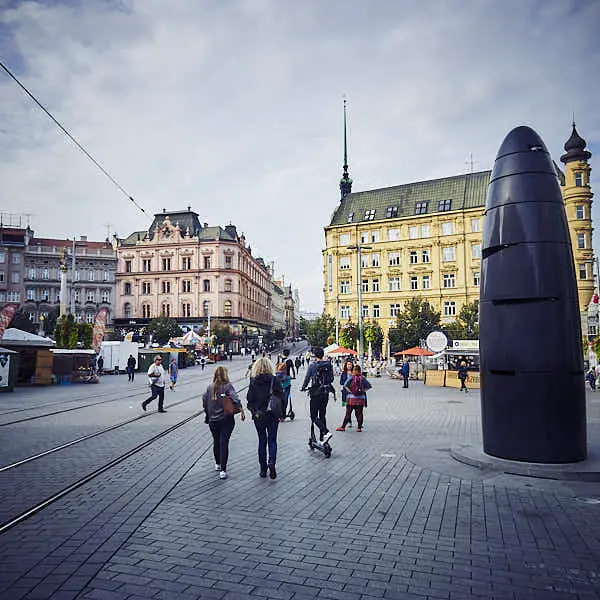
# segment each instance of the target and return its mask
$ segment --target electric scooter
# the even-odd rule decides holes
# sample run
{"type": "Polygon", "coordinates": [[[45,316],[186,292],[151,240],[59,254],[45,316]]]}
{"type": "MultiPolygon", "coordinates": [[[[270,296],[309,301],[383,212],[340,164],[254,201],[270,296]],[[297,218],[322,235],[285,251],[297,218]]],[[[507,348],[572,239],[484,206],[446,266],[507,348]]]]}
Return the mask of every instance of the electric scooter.
{"type": "Polygon", "coordinates": [[[312,450],[317,450],[323,453],[326,458],[330,458],[332,453],[332,448],[329,442],[321,442],[317,439],[315,435],[314,425],[311,421],[311,433],[310,437],[308,441],[309,448],[312,450]]]}

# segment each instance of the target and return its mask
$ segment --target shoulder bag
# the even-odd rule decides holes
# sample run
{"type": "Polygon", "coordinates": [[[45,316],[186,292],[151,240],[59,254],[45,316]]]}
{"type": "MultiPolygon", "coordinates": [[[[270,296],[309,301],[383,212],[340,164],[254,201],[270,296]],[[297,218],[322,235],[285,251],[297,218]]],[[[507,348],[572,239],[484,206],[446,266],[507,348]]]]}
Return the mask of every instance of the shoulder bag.
{"type": "Polygon", "coordinates": [[[241,412],[241,408],[237,405],[229,395],[225,393],[220,394],[223,410],[226,415],[232,416],[241,412]]]}
{"type": "Polygon", "coordinates": [[[283,418],[283,405],[282,398],[274,393],[273,386],[275,379],[274,375],[271,380],[268,401],[267,405],[266,412],[272,414],[275,418],[279,419],[283,418]]]}

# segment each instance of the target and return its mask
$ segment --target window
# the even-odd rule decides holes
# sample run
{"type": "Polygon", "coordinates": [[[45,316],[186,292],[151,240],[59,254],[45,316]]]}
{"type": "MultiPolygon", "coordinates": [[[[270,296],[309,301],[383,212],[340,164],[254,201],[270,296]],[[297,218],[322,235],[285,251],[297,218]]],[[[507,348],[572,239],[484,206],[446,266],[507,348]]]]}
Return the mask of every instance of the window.
{"type": "Polygon", "coordinates": [[[414,214],[417,215],[422,214],[426,214],[428,209],[428,202],[424,201],[426,202],[416,202],[415,205],[414,214]]]}
{"type": "Polygon", "coordinates": [[[209,292],[211,291],[210,280],[206,279],[204,279],[203,282],[203,291],[205,292],[209,292]]]}
{"type": "Polygon", "coordinates": [[[376,210],[374,209],[369,209],[365,211],[364,215],[363,220],[367,220],[371,221],[374,220],[376,214],[376,210]]]}
{"type": "Polygon", "coordinates": [[[233,263],[233,257],[230,255],[225,255],[225,268],[228,269],[232,269],[233,263]]]}
{"type": "Polygon", "coordinates": [[[330,292],[332,291],[333,287],[333,278],[332,274],[333,266],[333,259],[332,254],[328,254],[327,261],[327,272],[328,288],[330,292]]]}
{"type": "Polygon", "coordinates": [[[93,325],[95,317],[93,313],[88,313],[86,316],[86,322],[93,325]]]}
{"type": "Polygon", "coordinates": [[[347,220],[348,223],[352,223],[353,221],[354,216],[354,212],[350,212],[348,215],[347,220]]]}
{"type": "Polygon", "coordinates": [[[5,279],[4,271],[0,271],[0,283],[3,283],[5,279]]]}
{"type": "Polygon", "coordinates": [[[208,316],[210,313],[210,303],[208,300],[204,300],[206,301],[203,301],[203,314],[204,316],[208,316]]]}
{"type": "Polygon", "coordinates": [[[44,268],[42,271],[42,279],[48,280],[49,278],[49,270],[48,268],[44,268]]]}
{"type": "Polygon", "coordinates": [[[94,281],[94,272],[93,270],[89,270],[88,273],[88,281],[94,281]]]}
{"type": "Polygon", "coordinates": [[[430,277],[429,275],[426,275],[422,276],[422,289],[427,290],[425,289],[430,289],[430,277]]]}
{"type": "Polygon", "coordinates": [[[350,281],[348,280],[343,280],[341,281],[340,282],[340,294],[349,294],[350,292],[350,281]]]}
{"type": "Polygon", "coordinates": [[[88,291],[87,294],[87,301],[90,302],[95,302],[96,298],[95,297],[95,292],[93,291],[88,291]]]}
{"type": "Polygon", "coordinates": [[[12,256],[12,264],[20,264],[21,262],[21,258],[20,254],[13,253],[12,256]]]}
{"type": "Polygon", "coordinates": [[[191,288],[192,284],[191,280],[183,280],[182,283],[182,291],[183,293],[187,293],[191,292],[191,288]]]}
{"type": "Polygon", "coordinates": [[[388,255],[388,262],[389,266],[400,266],[400,261],[401,253],[399,252],[389,252],[388,255]]]}
{"type": "Polygon", "coordinates": [[[5,261],[5,257],[6,255],[4,251],[0,251],[0,263],[4,263],[5,261]]]}
{"type": "Polygon", "coordinates": [[[142,307],[142,317],[148,319],[152,318],[151,317],[151,314],[150,305],[148,304],[143,304],[142,307]]]}
{"type": "Polygon", "coordinates": [[[124,295],[131,295],[131,289],[132,291],[131,283],[127,282],[125,283],[124,284],[124,295]]]}
{"type": "Polygon", "coordinates": [[[143,259],[142,262],[142,270],[145,272],[149,272],[152,270],[151,265],[151,259],[143,259]]]}
{"type": "Polygon", "coordinates": [[[28,289],[27,292],[27,300],[33,300],[33,302],[36,298],[35,289],[28,289]]]}
{"type": "Polygon", "coordinates": [[[480,232],[481,230],[481,220],[478,218],[474,219],[471,219],[471,232],[480,232]]]}
{"type": "Polygon", "coordinates": [[[162,270],[165,271],[170,271],[171,269],[171,259],[169,258],[162,258],[162,270]]]}
{"type": "Polygon", "coordinates": [[[226,279],[224,283],[224,291],[227,292],[232,292],[232,280],[230,279],[226,279]]]}
{"type": "Polygon", "coordinates": [[[444,316],[455,316],[456,314],[456,303],[453,301],[445,301],[444,304],[444,316]]]}
{"type": "Polygon", "coordinates": [[[375,292],[379,292],[380,290],[380,283],[378,278],[374,278],[372,281],[372,291],[375,292]]]}
{"type": "Polygon", "coordinates": [[[204,269],[211,269],[211,257],[209,256],[205,256],[204,255],[203,260],[204,269]]]}
{"type": "Polygon", "coordinates": [[[480,284],[480,272],[478,271],[474,271],[473,273],[473,277],[472,282],[473,280],[473,286],[478,287],[480,284]]]}
{"type": "Polygon", "coordinates": [[[583,220],[585,217],[584,206],[582,205],[577,205],[576,208],[576,218],[579,220],[583,220]]]}
{"type": "Polygon", "coordinates": [[[410,254],[410,264],[417,264],[418,262],[418,252],[416,251],[411,251],[410,254]]]}
{"type": "Polygon", "coordinates": [[[30,268],[28,272],[28,275],[29,279],[34,280],[36,279],[36,272],[35,268],[30,268]]]}
{"type": "Polygon", "coordinates": [[[481,257],[481,245],[482,244],[478,243],[476,244],[472,244],[472,258],[475,259],[480,259],[481,257]]]}
{"type": "Polygon", "coordinates": [[[390,304],[390,316],[393,317],[399,316],[401,312],[401,304],[399,303],[392,303],[394,304],[390,304]]]}
{"type": "Polygon", "coordinates": [[[455,261],[455,247],[453,246],[442,247],[442,262],[451,262],[455,261]]]}
{"type": "Polygon", "coordinates": [[[361,243],[368,243],[369,241],[370,236],[370,232],[366,231],[364,231],[360,233],[360,239],[361,243]]]}
{"type": "Polygon", "coordinates": [[[378,304],[374,304],[373,307],[373,318],[379,318],[380,316],[380,307],[378,304]]]}
{"type": "Polygon", "coordinates": [[[110,301],[110,294],[109,290],[103,290],[101,294],[101,302],[105,303],[109,303],[110,301]]]}
{"type": "Polygon", "coordinates": [[[417,290],[418,288],[418,277],[416,276],[410,276],[410,289],[413,290],[417,290]]]}
{"type": "Polygon", "coordinates": [[[231,317],[232,315],[232,301],[228,300],[224,302],[224,316],[227,317],[231,317]]]}
{"type": "Polygon", "coordinates": [[[130,260],[126,260],[125,263],[125,272],[129,273],[132,272],[132,261],[130,260]]]}
{"type": "Polygon", "coordinates": [[[364,305],[363,304],[361,313],[363,318],[368,318],[369,316],[369,309],[368,305],[364,305]]]}
{"type": "Polygon", "coordinates": [[[104,282],[108,282],[109,280],[109,272],[105,270],[103,273],[103,280],[104,282]]]}
{"type": "Polygon", "coordinates": [[[583,280],[587,279],[587,267],[585,263],[578,264],[579,279],[583,280]]]}
{"type": "Polygon", "coordinates": [[[429,224],[425,224],[421,225],[421,236],[422,238],[426,238],[430,237],[430,228],[429,224]]]}
{"type": "Polygon", "coordinates": [[[11,275],[11,281],[13,284],[17,284],[20,283],[20,273],[18,272],[12,272],[11,275]]]}
{"type": "Polygon", "coordinates": [[[79,290],[75,290],[74,293],[74,299],[76,303],[79,303],[80,301],[80,292],[79,290]]]}
{"type": "Polygon", "coordinates": [[[438,204],[438,211],[442,212],[451,210],[451,199],[447,199],[445,200],[440,200],[438,204]]]}
{"type": "Polygon", "coordinates": [[[149,282],[143,282],[142,285],[142,293],[143,295],[147,295],[151,294],[151,283],[149,282]]]}
{"type": "Polygon", "coordinates": [[[169,281],[161,281],[161,293],[166,294],[171,293],[171,282],[169,281]]]}
{"type": "Polygon", "coordinates": [[[127,318],[131,318],[131,304],[129,303],[125,303],[124,306],[124,317],[127,318]]]}
{"type": "Polygon", "coordinates": [[[386,218],[396,218],[398,215],[398,207],[396,206],[388,206],[386,210],[386,218]]]}
{"type": "Polygon", "coordinates": [[[182,269],[185,270],[191,270],[192,266],[191,265],[191,257],[183,257],[182,260],[182,269]]]}
{"type": "Polygon", "coordinates": [[[161,307],[161,315],[165,317],[170,317],[171,312],[170,309],[170,304],[168,303],[163,303],[161,307]]]}
{"type": "Polygon", "coordinates": [[[422,262],[425,263],[430,263],[430,250],[428,249],[423,249],[421,254],[422,256],[422,262]]]}
{"type": "Polygon", "coordinates": [[[374,243],[378,243],[380,240],[380,234],[379,230],[375,230],[371,232],[371,242],[374,243]]]}
{"type": "Polygon", "coordinates": [[[182,316],[185,317],[191,317],[191,303],[183,303],[182,306],[182,316]]]}
{"type": "Polygon", "coordinates": [[[45,288],[41,290],[41,300],[47,302],[49,301],[49,297],[50,293],[48,288],[45,288]]]}
{"type": "Polygon", "coordinates": [[[345,319],[350,319],[351,315],[350,306],[346,305],[342,305],[341,307],[340,305],[340,318],[345,319]]]}
{"type": "Polygon", "coordinates": [[[583,174],[580,172],[576,172],[575,175],[575,186],[580,187],[584,186],[583,185],[583,174]]]}
{"type": "Polygon", "coordinates": [[[367,280],[362,280],[361,284],[361,288],[362,292],[369,292],[369,281],[367,280]]]}
{"type": "Polygon", "coordinates": [[[400,230],[398,229],[388,229],[388,241],[399,241],[400,239],[400,230]]]}
{"type": "Polygon", "coordinates": [[[350,257],[341,257],[339,261],[339,268],[342,269],[350,269],[350,257]]]}
{"type": "Polygon", "coordinates": [[[370,255],[368,254],[361,254],[361,268],[368,268],[370,263],[370,255]]]}
{"type": "Polygon", "coordinates": [[[585,233],[577,233],[577,248],[580,249],[585,249],[586,247],[586,238],[585,233]]]}
{"type": "Polygon", "coordinates": [[[350,243],[350,234],[348,233],[343,233],[345,234],[340,234],[339,239],[339,245],[343,246],[351,244],[350,243]]]}
{"type": "Polygon", "coordinates": [[[379,261],[380,257],[379,253],[373,253],[371,256],[371,266],[374,267],[379,267],[379,261]]]}
{"type": "Polygon", "coordinates": [[[446,288],[455,288],[456,284],[456,280],[455,275],[454,273],[444,273],[443,276],[443,287],[446,288]]]}
{"type": "Polygon", "coordinates": [[[416,226],[410,226],[409,229],[409,239],[417,239],[418,237],[418,227],[416,226]]]}
{"type": "Polygon", "coordinates": [[[33,312],[29,312],[28,315],[29,320],[33,322],[35,322],[36,318],[36,314],[33,312]]]}
{"type": "MultiPolygon", "coordinates": [[[[6,295],[6,301],[8,302],[12,302],[19,303],[20,301],[20,293],[15,291],[8,291],[6,295]]],[[[1,294],[4,295],[4,293],[1,294]]]]}
{"type": "Polygon", "coordinates": [[[400,277],[390,277],[388,281],[389,285],[389,291],[400,291],[400,277]]]}
{"type": "Polygon", "coordinates": [[[76,269],[75,272],[75,281],[79,281],[80,279],[80,274],[79,270],[76,269]]]}
{"type": "Polygon", "coordinates": [[[452,235],[454,232],[454,222],[450,221],[446,221],[441,224],[441,234],[445,236],[448,235],[452,235]]]}

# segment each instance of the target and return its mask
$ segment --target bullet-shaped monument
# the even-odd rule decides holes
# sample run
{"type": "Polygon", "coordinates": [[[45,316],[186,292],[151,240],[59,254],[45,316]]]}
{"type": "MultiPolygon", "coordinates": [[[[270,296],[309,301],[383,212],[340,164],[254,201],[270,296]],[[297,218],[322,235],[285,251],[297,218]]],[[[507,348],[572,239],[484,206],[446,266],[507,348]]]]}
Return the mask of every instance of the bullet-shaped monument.
{"type": "Polygon", "coordinates": [[[500,458],[537,463],[566,463],[586,459],[586,415],[581,326],[574,262],[564,203],[553,162],[541,138],[530,127],[522,126],[510,131],[500,146],[494,165],[487,194],[482,246],[480,303],[481,402],[484,452],[500,458]]]}

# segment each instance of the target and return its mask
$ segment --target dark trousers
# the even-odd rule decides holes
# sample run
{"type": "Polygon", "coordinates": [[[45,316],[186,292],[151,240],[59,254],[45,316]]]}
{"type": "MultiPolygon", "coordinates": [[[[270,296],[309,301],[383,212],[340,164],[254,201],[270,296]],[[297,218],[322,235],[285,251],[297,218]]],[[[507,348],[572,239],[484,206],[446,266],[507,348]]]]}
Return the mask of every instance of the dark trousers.
{"type": "Polygon", "coordinates": [[[153,400],[158,397],[158,411],[163,410],[164,398],[164,386],[158,386],[153,384],[149,387],[151,387],[151,396],[142,403],[146,406],[153,400]]]}
{"type": "Polygon", "coordinates": [[[357,424],[358,428],[362,428],[363,422],[363,408],[365,407],[359,406],[350,406],[346,405],[346,411],[342,425],[342,428],[345,428],[351,421],[352,410],[356,413],[357,424]]]}
{"type": "Polygon", "coordinates": [[[464,389],[464,390],[468,390],[468,389],[465,382],[466,382],[466,379],[464,378],[460,378],[461,384],[460,392],[461,391],[464,389]]]}
{"type": "Polygon", "coordinates": [[[279,421],[272,414],[266,413],[262,413],[258,417],[253,419],[258,436],[258,457],[261,470],[266,471],[268,465],[275,466],[277,455],[277,434],[279,421]],[[267,447],[268,449],[268,459],[267,456],[267,447]]]}
{"type": "Polygon", "coordinates": [[[328,395],[317,395],[319,396],[310,397],[310,414],[312,423],[320,430],[320,441],[323,437],[329,431],[326,424],[326,411],[328,400],[328,395]]]}
{"type": "Polygon", "coordinates": [[[133,382],[134,380],[134,376],[135,372],[133,368],[131,367],[127,367],[128,379],[128,381],[133,382]]]}
{"type": "Polygon", "coordinates": [[[229,452],[229,441],[235,426],[234,416],[231,415],[217,421],[209,422],[209,428],[213,437],[213,451],[215,463],[220,465],[222,471],[226,472],[229,452]]]}
{"type": "Polygon", "coordinates": [[[408,374],[404,374],[406,375],[403,375],[404,384],[403,385],[404,388],[408,388],[409,387],[408,383],[409,379],[409,375],[408,374]]]}

